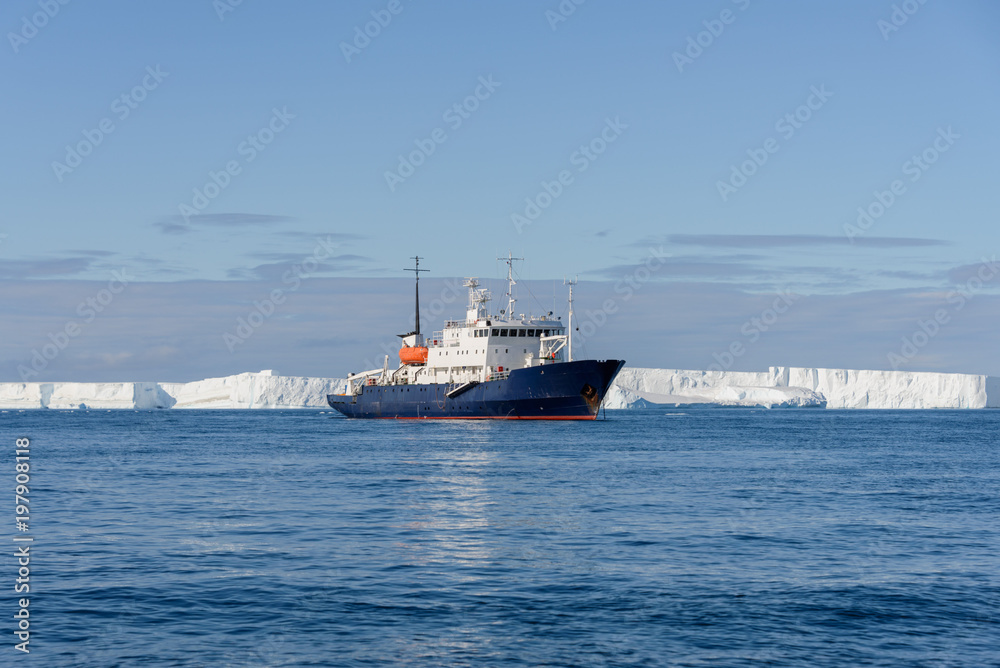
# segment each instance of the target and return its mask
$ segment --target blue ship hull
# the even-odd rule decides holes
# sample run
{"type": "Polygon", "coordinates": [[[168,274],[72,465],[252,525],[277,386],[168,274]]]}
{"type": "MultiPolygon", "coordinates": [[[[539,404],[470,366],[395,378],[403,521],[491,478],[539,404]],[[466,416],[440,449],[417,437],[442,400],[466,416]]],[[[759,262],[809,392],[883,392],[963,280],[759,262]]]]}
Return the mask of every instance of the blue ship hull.
{"type": "Polygon", "coordinates": [[[381,385],[363,386],[357,395],[327,395],[328,405],[347,416],[360,418],[435,419],[594,419],[610,385],[624,364],[621,360],[584,360],[513,370],[507,378],[462,386],[445,384],[381,385]]]}

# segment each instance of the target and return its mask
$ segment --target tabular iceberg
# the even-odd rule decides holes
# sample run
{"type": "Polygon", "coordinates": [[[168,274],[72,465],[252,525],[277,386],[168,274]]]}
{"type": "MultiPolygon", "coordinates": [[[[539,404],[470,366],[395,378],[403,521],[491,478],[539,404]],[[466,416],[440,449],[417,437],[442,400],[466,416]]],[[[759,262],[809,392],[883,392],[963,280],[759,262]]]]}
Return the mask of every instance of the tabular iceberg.
{"type": "Polygon", "coordinates": [[[779,406],[811,406],[832,408],[907,409],[1000,407],[1000,379],[980,375],[922,372],[771,367],[768,372],[743,372],[624,368],[616,380],[616,385],[628,395],[609,396],[608,408],[623,408],[635,405],[635,398],[654,404],[699,404],[779,406]]]}
{"type": "MultiPolygon", "coordinates": [[[[635,408],[657,405],[694,405],[900,409],[1000,407],[1000,378],[979,375],[920,372],[773,367],[766,372],[742,372],[625,368],[619,374],[604,400],[606,409],[635,408]]],[[[0,383],[0,409],[258,409],[327,408],[326,394],[345,392],[346,380],[340,379],[278,376],[271,370],[183,383],[130,382],[114,383],[0,383]]]]}
{"type": "Polygon", "coordinates": [[[314,408],[326,406],[326,393],[344,392],[345,380],[339,379],[276,376],[271,370],[257,373],[244,373],[233,376],[183,383],[130,382],[112,383],[0,383],[0,409],[50,408],[55,409],[186,409],[314,408]]]}

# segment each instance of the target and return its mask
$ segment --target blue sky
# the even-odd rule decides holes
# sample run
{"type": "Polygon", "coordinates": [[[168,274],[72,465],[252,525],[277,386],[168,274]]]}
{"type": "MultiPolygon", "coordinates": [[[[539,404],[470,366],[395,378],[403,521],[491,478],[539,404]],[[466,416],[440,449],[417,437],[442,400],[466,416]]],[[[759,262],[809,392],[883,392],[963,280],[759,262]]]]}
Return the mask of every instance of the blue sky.
{"type": "Polygon", "coordinates": [[[619,306],[586,342],[591,352],[653,366],[706,368],[738,342],[746,348],[725,368],[754,369],[780,364],[1000,373],[995,344],[998,284],[986,262],[1000,247],[995,198],[1000,135],[996,130],[1000,73],[1000,7],[990,2],[763,2],[756,0],[679,3],[438,2],[275,3],[190,0],[168,3],[15,1],[1,11],[4,149],[0,238],[0,379],[17,380],[22,367],[123,269],[131,278],[111,302],[29,380],[185,379],[266,367],[301,375],[344,375],[357,360],[375,359],[409,318],[409,285],[401,270],[418,253],[435,278],[503,275],[495,258],[509,250],[528,259],[520,269],[552,303],[552,283],[567,275],[581,276],[580,305],[598,310],[606,298],[619,306]],[[222,337],[273,288],[295,294],[233,351],[222,337]],[[781,292],[802,297],[757,339],[740,331],[781,292]],[[295,291],[281,276],[313,255],[321,239],[329,251],[295,291]],[[899,353],[942,309],[947,321],[908,355],[899,353]],[[635,272],[654,253],[671,256],[646,278],[635,272]],[[629,276],[638,286],[633,300],[613,288],[629,276]],[[877,214],[858,223],[859,208],[877,214]]]}

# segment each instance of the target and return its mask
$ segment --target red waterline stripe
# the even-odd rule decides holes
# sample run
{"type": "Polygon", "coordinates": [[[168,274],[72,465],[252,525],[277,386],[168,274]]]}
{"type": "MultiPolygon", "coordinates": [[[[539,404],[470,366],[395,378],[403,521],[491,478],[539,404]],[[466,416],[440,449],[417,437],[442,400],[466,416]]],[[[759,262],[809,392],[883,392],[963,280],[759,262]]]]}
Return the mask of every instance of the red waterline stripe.
{"type": "Polygon", "coordinates": [[[596,415],[591,416],[534,416],[518,417],[496,416],[451,416],[429,417],[412,417],[378,416],[374,419],[422,420],[437,420],[458,419],[463,420],[486,419],[511,420],[596,420],[596,415]]]}

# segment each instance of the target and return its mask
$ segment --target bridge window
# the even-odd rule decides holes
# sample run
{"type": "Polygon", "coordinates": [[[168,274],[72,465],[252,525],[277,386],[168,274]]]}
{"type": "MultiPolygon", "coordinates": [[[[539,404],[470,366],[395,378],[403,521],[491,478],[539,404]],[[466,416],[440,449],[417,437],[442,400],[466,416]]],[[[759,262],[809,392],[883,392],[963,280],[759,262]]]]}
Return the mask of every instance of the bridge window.
{"type": "Polygon", "coordinates": [[[499,329],[495,328],[493,328],[491,333],[493,337],[494,336],[498,336],[499,334],[499,329]]]}
{"type": "Polygon", "coordinates": [[[525,337],[527,334],[527,330],[522,328],[518,330],[518,336],[521,337],[525,337]]]}
{"type": "Polygon", "coordinates": [[[506,329],[500,329],[500,336],[505,337],[508,335],[508,330],[506,329]]]}

